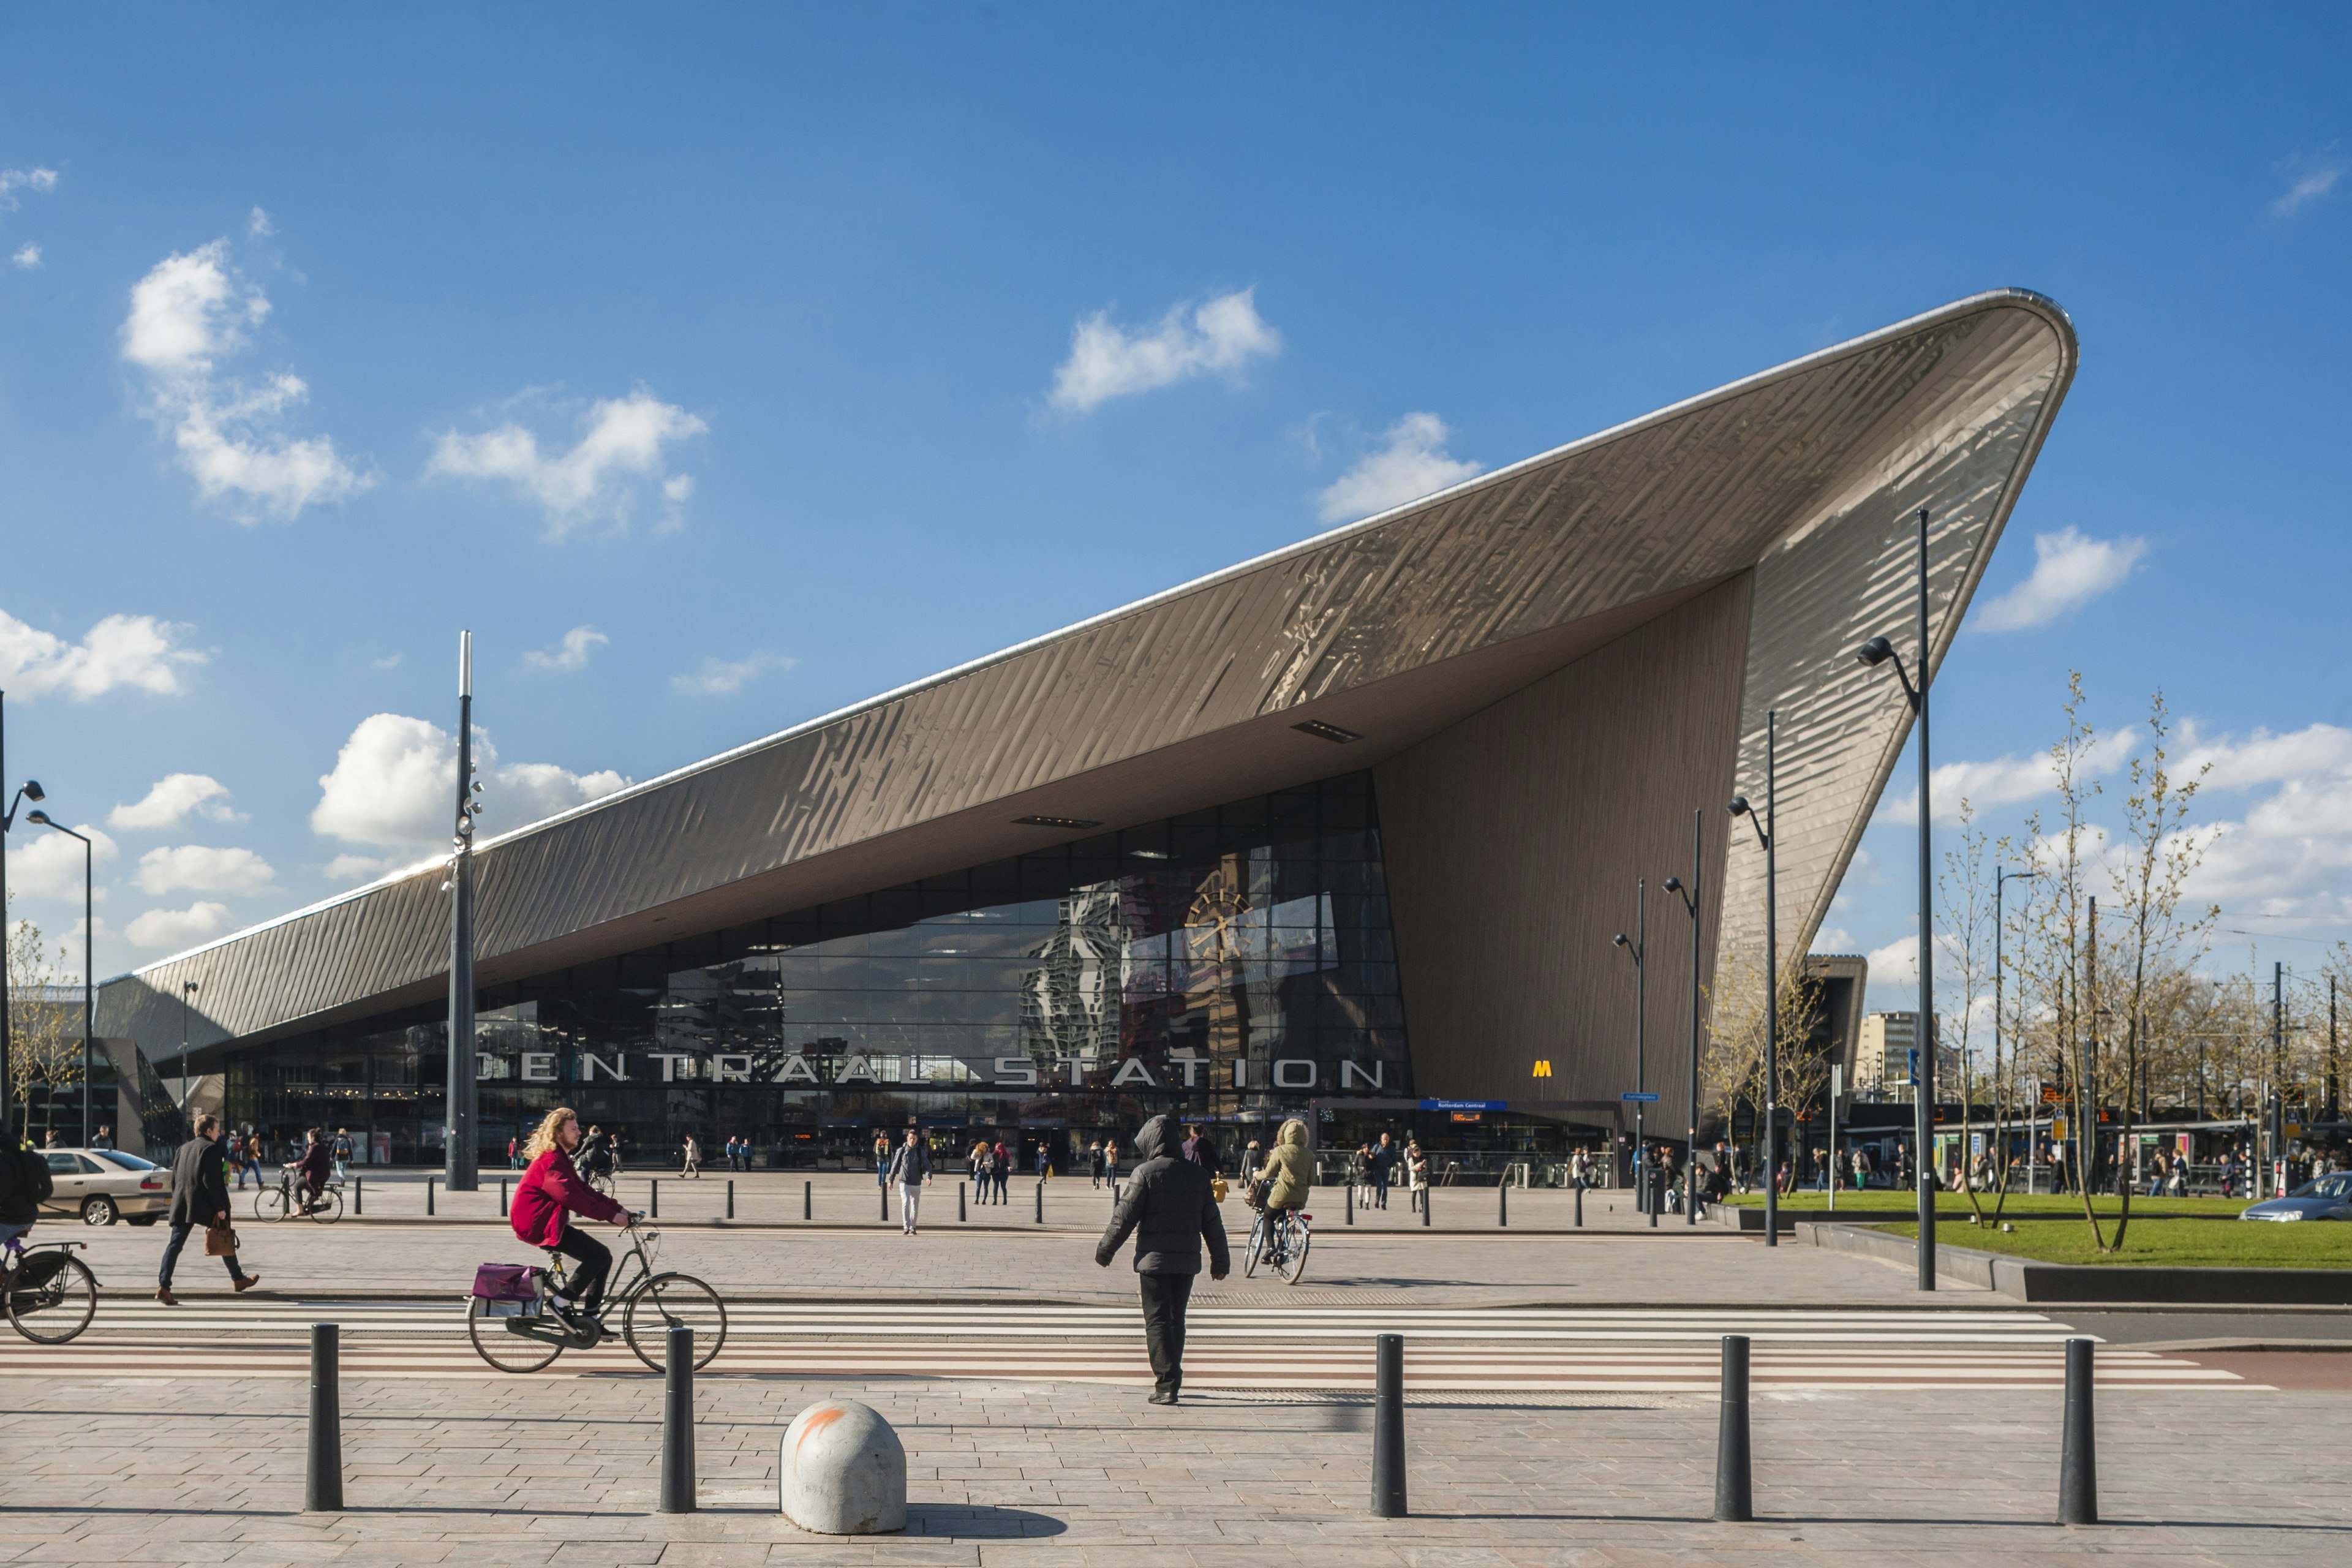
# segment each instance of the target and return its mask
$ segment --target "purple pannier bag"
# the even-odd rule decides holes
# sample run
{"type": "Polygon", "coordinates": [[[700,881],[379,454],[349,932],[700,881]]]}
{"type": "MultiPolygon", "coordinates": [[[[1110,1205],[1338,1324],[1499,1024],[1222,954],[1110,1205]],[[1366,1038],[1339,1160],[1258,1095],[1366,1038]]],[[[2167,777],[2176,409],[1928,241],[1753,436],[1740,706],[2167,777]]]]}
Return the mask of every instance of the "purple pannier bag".
{"type": "Polygon", "coordinates": [[[537,1300],[538,1292],[533,1268],[525,1265],[483,1264],[478,1266],[471,1294],[475,1297],[499,1301],[532,1302],[537,1300]]]}

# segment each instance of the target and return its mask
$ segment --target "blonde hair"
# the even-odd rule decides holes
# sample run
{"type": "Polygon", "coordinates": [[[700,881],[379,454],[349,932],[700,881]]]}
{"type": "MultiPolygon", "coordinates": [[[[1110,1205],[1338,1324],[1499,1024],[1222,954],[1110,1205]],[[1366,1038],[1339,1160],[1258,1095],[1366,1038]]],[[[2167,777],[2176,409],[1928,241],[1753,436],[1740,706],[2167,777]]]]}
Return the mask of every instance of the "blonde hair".
{"type": "Polygon", "coordinates": [[[577,1121],[576,1112],[570,1107],[557,1107],[547,1113],[526,1142],[524,1152],[526,1159],[535,1160],[540,1154],[561,1147],[557,1136],[560,1128],[565,1121],[577,1121]]]}

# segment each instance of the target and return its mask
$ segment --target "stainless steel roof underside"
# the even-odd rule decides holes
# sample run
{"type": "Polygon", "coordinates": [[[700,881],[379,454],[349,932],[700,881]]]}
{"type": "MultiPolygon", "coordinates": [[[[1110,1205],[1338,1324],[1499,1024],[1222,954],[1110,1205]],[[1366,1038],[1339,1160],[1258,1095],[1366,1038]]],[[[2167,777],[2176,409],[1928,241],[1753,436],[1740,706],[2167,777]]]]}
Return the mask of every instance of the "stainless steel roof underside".
{"type": "MultiPolygon", "coordinates": [[[[1938,655],[1948,641],[2074,370],[2075,340],[2063,312],[2042,297],[2011,289],[1973,297],[743,747],[483,844],[477,856],[479,975],[484,985],[1076,837],[1013,823],[1028,814],[1128,825],[1380,762],[1717,584],[1755,574],[1739,767],[1743,784],[1759,778],[1764,710],[1781,710],[1782,932],[1791,952],[1808,942],[1907,731],[1908,712],[1890,686],[1851,665],[1853,644],[1880,630],[1908,645],[1909,511],[1936,510],[1938,655]],[[1341,747],[1291,728],[1316,718],[1365,736],[1341,747]]],[[[182,982],[200,984],[196,1044],[285,1033],[429,999],[446,989],[447,911],[440,864],[401,874],[144,968],[104,987],[103,1032],[176,1044],[182,982]]],[[[1728,937],[1760,926],[1760,868],[1735,853],[1726,896],[1728,937]]]]}

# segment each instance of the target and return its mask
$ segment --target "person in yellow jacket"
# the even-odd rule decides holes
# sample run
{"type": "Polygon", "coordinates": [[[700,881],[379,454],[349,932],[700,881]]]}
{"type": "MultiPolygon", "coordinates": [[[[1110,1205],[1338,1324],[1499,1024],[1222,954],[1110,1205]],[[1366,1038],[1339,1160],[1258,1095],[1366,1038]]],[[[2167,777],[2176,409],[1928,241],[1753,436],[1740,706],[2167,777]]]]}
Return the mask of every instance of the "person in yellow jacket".
{"type": "Polygon", "coordinates": [[[1304,1121],[1294,1118],[1284,1122],[1263,1168],[1255,1175],[1268,1182],[1264,1206],[1270,1211],[1302,1209],[1309,1200],[1314,1179],[1313,1163],[1307,1148],[1307,1130],[1304,1121]]]}

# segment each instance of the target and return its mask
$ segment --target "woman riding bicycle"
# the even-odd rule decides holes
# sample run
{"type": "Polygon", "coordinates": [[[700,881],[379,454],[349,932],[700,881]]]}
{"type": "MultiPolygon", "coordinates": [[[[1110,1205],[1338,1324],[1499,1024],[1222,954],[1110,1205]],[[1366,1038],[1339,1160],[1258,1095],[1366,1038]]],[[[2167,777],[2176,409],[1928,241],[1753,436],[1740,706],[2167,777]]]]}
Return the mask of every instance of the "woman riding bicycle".
{"type": "Polygon", "coordinates": [[[1282,1124],[1264,1168],[1255,1173],[1257,1180],[1267,1182],[1263,1205],[1270,1218],[1281,1212],[1302,1210],[1309,1200],[1314,1178],[1313,1163],[1307,1149],[1307,1128],[1303,1121],[1294,1118],[1282,1124]]]}
{"type": "Polygon", "coordinates": [[[530,1163],[511,1203],[510,1224],[520,1239],[575,1260],[567,1283],[568,1296],[555,1296],[553,1305],[577,1326],[591,1327],[613,1259],[611,1250],[567,1221],[571,1212],[625,1227],[635,1220],[623,1206],[588,1185],[574,1166],[572,1153],[583,1139],[574,1110],[560,1107],[547,1113],[523,1151],[530,1163]]]}

